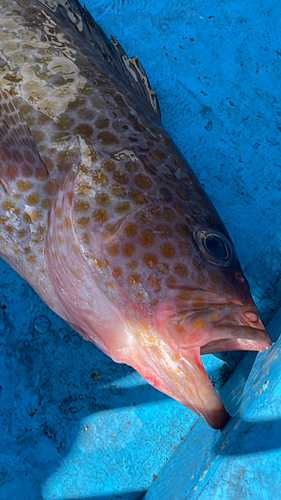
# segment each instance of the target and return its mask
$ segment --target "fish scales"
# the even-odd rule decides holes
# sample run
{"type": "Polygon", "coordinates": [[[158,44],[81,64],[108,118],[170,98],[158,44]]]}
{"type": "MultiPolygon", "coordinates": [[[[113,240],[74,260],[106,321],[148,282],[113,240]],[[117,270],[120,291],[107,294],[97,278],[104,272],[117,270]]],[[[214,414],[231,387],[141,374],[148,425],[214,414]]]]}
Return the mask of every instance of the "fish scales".
{"type": "Polygon", "coordinates": [[[87,339],[92,341],[115,360],[132,365],[154,386],[178,400],[200,415],[214,428],[222,427],[227,419],[227,412],[211,384],[202,364],[201,354],[230,350],[263,350],[269,347],[270,341],[260,320],[229,235],[213,205],[188,164],[163,128],[157,98],[138,59],[128,57],[114,37],[110,42],[88,12],[75,0],[0,0],[0,252],[2,257],[29,282],[46,303],[87,339]]]}

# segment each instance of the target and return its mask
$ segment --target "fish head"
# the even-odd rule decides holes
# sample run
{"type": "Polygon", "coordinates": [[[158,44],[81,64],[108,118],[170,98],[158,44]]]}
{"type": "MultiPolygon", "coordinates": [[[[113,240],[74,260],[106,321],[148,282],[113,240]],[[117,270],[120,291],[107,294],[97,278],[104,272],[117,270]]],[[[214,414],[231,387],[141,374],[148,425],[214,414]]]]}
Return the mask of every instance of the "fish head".
{"type": "Polygon", "coordinates": [[[242,271],[232,242],[220,219],[214,219],[214,225],[199,224],[197,220],[187,226],[177,217],[169,224],[159,221],[160,216],[167,216],[167,208],[158,205],[136,213],[134,222],[126,220],[120,229],[119,242],[119,264],[122,268],[122,290],[126,291],[128,299],[124,308],[125,314],[130,317],[141,349],[129,362],[155,387],[176,399],[199,415],[213,428],[221,428],[229,417],[221,400],[211,383],[202,362],[201,355],[220,352],[246,350],[263,351],[270,347],[271,343],[259,316],[258,310],[251,296],[249,285],[242,271]],[[158,222],[155,218],[156,213],[159,217],[158,222]]]}
{"type": "MultiPolygon", "coordinates": [[[[87,326],[81,325],[92,340],[116,361],[130,364],[153,386],[177,400],[201,416],[214,428],[221,428],[227,420],[228,415],[221,400],[211,383],[202,362],[201,355],[232,350],[252,350],[263,351],[272,345],[265,331],[250,293],[249,285],[243,273],[230,237],[214,207],[191,172],[183,169],[183,175],[188,175],[187,179],[170,179],[151,173],[136,161],[127,163],[122,171],[122,160],[110,161],[94,171],[92,185],[85,191],[83,176],[78,177],[78,183],[71,198],[72,204],[70,218],[73,222],[74,235],[68,241],[76,240],[83,258],[92,268],[84,273],[92,283],[104,304],[97,312],[88,314],[92,321],[87,326]],[[98,318],[101,310],[110,312],[114,309],[116,313],[110,332],[106,321],[98,318]]],[[[83,321],[80,307],[74,324],[83,321]]],[[[97,297],[87,303],[94,309],[97,297]]],[[[81,265],[76,262],[75,267],[81,274],[81,265]]],[[[73,315],[73,299],[68,309],[73,315]]],[[[68,252],[67,258],[68,266],[70,257],[68,252]]]]}

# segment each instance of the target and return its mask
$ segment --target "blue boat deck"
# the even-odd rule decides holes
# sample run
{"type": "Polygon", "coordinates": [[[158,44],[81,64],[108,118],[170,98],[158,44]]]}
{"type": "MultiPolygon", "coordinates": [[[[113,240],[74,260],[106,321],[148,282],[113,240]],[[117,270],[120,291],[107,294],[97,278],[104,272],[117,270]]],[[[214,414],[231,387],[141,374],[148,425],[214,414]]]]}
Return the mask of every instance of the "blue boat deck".
{"type": "MultiPolygon", "coordinates": [[[[145,500],[224,499],[279,499],[280,467],[280,343],[254,360],[253,354],[247,354],[236,368],[239,357],[233,355],[222,359],[206,356],[206,367],[233,417],[223,432],[211,430],[190,411],[151,387],[129,367],[115,364],[92,344],[87,343],[46,307],[30,288],[6,264],[1,262],[0,331],[0,500],[141,500],[146,493],[145,500]]],[[[234,241],[236,249],[264,321],[269,322],[269,331],[277,340],[281,327],[281,253],[280,208],[281,186],[281,119],[279,105],[281,98],[281,43],[280,34],[281,4],[274,1],[255,2],[203,0],[184,2],[133,0],[126,2],[119,0],[87,0],[86,6],[107,33],[115,35],[129,55],[139,57],[159,98],[164,125],[191,164],[222,217],[234,241]]]]}

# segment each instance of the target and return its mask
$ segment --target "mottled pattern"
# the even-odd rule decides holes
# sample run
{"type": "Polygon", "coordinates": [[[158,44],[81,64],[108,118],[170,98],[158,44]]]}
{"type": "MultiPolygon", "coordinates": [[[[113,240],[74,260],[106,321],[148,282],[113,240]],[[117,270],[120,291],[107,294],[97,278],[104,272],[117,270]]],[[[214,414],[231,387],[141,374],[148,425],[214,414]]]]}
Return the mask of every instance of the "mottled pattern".
{"type": "Polygon", "coordinates": [[[220,427],[226,422],[227,414],[202,365],[201,354],[232,349],[266,349],[269,343],[228,234],[219,216],[188,165],[162,127],[158,102],[138,59],[128,57],[115,39],[110,43],[91,17],[75,0],[0,0],[0,173],[2,189],[0,211],[0,253],[35,289],[49,305],[87,339],[93,341],[116,361],[130,363],[154,386],[174,397],[201,415],[214,427],[220,427]]]}

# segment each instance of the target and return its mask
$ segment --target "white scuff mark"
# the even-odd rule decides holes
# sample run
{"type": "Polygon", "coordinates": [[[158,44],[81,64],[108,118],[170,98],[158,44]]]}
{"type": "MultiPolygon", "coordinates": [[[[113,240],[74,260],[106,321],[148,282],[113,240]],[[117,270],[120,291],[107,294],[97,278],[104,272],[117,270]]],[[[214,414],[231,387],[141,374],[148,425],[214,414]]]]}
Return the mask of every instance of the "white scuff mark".
{"type": "Polygon", "coordinates": [[[139,78],[141,80],[143,84],[147,91],[151,106],[156,110],[157,108],[157,101],[155,92],[150,88],[149,80],[148,79],[144,71],[138,58],[127,58],[129,57],[125,55],[122,57],[124,65],[129,73],[130,73],[136,82],[139,82],[139,78]]]}
{"type": "Polygon", "coordinates": [[[262,393],[268,388],[269,384],[269,380],[267,379],[262,386],[256,393],[255,396],[261,396],[262,393]]]}
{"type": "Polygon", "coordinates": [[[235,432],[236,431],[240,425],[242,420],[240,418],[235,425],[234,428],[235,432]]]}
{"type": "MultiPolygon", "coordinates": [[[[31,220],[32,224],[34,224],[34,222],[38,222],[38,210],[37,208],[33,206],[25,205],[24,210],[27,213],[31,220]]],[[[31,233],[33,233],[35,232],[37,228],[32,225],[31,224],[30,229],[31,233]]]]}
{"type": "Polygon", "coordinates": [[[199,480],[199,482],[202,482],[205,478],[209,471],[209,468],[205,469],[205,470],[201,476],[199,480]]]}
{"type": "Polygon", "coordinates": [[[114,157],[118,160],[123,160],[127,157],[129,157],[132,162],[136,162],[137,160],[137,158],[134,152],[128,149],[126,149],[119,151],[120,152],[114,154],[114,157]]]}

